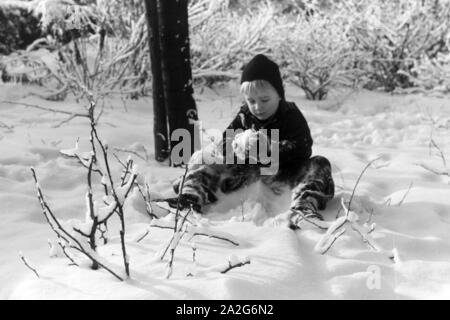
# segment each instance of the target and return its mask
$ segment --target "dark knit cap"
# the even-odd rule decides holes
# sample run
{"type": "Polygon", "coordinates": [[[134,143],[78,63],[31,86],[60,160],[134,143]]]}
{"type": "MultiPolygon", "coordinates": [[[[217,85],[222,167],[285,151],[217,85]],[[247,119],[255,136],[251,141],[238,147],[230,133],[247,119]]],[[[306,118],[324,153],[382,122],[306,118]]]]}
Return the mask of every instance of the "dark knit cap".
{"type": "Polygon", "coordinates": [[[284,90],[280,72],[277,64],[262,54],[258,54],[246,65],[242,73],[241,79],[241,83],[248,81],[261,80],[265,80],[269,82],[276,90],[283,101],[285,98],[284,90]]]}

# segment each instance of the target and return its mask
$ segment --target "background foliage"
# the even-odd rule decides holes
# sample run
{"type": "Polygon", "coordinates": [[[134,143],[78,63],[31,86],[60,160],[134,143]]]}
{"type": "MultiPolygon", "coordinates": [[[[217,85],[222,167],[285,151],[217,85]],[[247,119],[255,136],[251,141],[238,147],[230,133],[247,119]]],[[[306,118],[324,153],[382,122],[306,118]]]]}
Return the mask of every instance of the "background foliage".
{"type": "MultiPolygon", "coordinates": [[[[302,88],[309,99],[325,99],[330,88],[346,86],[390,91],[417,90],[432,90],[447,93],[449,89],[450,60],[449,55],[450,1],[434,0],[397,0],[311,1],[289,0],[279,1],[191,0],[189,4],[191,55],[194,80],[199,85],[211,86],[220,82],[238,79],[244,63],[257,53],[264,53],[280,63],[284,79],[302,88]]],[[[134,98],[149,93],[151,79],[144,5],[141,0],[121,0],[75,1],[76,5],[62,0],[35,0],[29,8],[40,21],[44,36],[24,50],[16,51],[7,56],[0,57],[0,68],[3,80],[33,81],[48,87],[50,98],[64,98],[68,93],[103,96],[115,92],[123,92],[134,98]],[[37,58],[33,51],[38,49],[50,51],[54,58],[54,63],[37,58]],[[67,66],[67,61],[75,57],[76,65],[67,66]],[[108,78],[111,85],[102,85],[108,78]]],[[[4,8],[0,13],[6,15],[11,12],[4,8]]]]}

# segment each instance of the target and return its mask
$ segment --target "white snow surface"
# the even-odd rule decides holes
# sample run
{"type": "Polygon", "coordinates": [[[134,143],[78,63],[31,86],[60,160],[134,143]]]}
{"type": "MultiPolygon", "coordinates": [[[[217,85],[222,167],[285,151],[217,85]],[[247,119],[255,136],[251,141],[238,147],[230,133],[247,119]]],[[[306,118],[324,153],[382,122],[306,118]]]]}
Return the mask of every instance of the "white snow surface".
{"type": "MultiPolygon", "coordinates": [[[[277,195],[258,183],[227,196],[221,195],[219,201],[203,217],[191,217],[198,222],[194,230],[222,236],[239,243],[239,247],[216,238],[184,235],[176,249],[171,278],[165,279],[168,254],[162,261],[158,259],[173,235],[172,230],[150,227],[151,221],[145,213],[145,205],[136,189],[130,196],[125,207],[127,252],[132,277],[122,283],[104,270],[91,271],[87,260],[75,252],[69,251],[80,266],[72,266],[57,247],[57,239],[42,214],[30,168],[34,168],[48,203],[61,221],[84,220],[87,171],[74,160],[63,156],[58,150],[73,150],[73,144],[79,136],[79,152],[89,152],[89,122],[81,117],[57,127],[67,116],[13,104],[0,103],[0,299],[434,299],[450,299],[450,181],[447,176],[434,174],[417,164],[423,164],[438,171],[446,170],[434,147],[430,147],[430,135],[446,156],[450,169],[450,97],[433,97],[415,94],[401,95],[362,91],[350,93],[335,92],[324,102],[307,101],[299,88],[287,86],[287,99],[296,102],[309,123],[314,141],[313,154],[326,156],[332,163],[336,194],[323,213],[325,220],[333,222],[341,208],[341,198],[348,202],[360,173],[370,160],[380,157],[361,179],[351,204],[351,210],[359,216],[359,226],[375,224],[375,230],[369,235],[383,251],[372,250],[350,226],[324,255],[313,250],[326,231],[311,227],[295,231],[275,222],[289,206],[290,196],[289,189],[277,195]],[[250,259],[251,263],[222,274],[230,260],[250,259]],[[21,262],[19,251],[39,274],[39,278],[21,262]],[[49,238],[54,248],[49,253],[49,238]],[[149,234],[138,243],[147,230],[149,234]],[[395,256],[391,260],[385,252],[395,256]]],[[[149,183],[152,197],[175,196],[170,185],[184,170],[154,161],[152,98],[124,102],[119,97],[107,99],[98,128],[99,134],[112,151],[115,147],[140,153],[143,157],[116,151],[124,163],[129,154],[139,167],[138,181],[149,183]]],[[[237,112],[241,99],[235,84],[214,89],[197,89],[195,95],[203,128],[223,130],[237,112]]],[[[36,87],[1,85],[0,100],[18,101],[82,113],[83,107],[74,101],[50,102],[29,95],[36,87]]],[[[115,216],[109,226],[110,243],[99,247],[98,255],[124,277],[119,234],[120,223],[115,216]]],[[[122,168],[111,155],[111,168],[118,184],[122,168]]],[[[103,199],[100,177],[94,176],[96,201],[103,199]]],[[[160,225],[173,225],[173,214],[157,220],[160,225]]],[[[164,210],[155,208],[155,213],[163,217],[164,210]]]]}

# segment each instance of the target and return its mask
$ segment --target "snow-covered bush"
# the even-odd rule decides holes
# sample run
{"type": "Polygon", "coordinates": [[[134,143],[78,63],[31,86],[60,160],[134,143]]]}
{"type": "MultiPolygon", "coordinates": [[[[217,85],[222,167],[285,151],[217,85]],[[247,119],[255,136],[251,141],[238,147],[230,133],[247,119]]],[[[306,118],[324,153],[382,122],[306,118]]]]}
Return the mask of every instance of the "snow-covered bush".
{"type": "MultiPolygon", "coordinates": [[[[450,27],[450,1],[424,0],[374,1],[364,0],[350,1],[313,0],[253,1],[238,2],[231,0],[190,0],[188,4],[192,71],[194,79],[200,84],[209,86],[217,82],[238,78],[243,65],[255,55],[261,53],[269,55],[280,65],[284,78],[302,88],[309,99],[324,99],[331,86],[352,86],[356,84],[363,84],[370,89],[382,87],[387,91],[419,85],[430,86],[429,77],[445,77],[445,58],[439,53],[446,53],[448,46],[447,39],[450,27]]],[[[132,97],[146,94],[150,88],[150,67],[147,29],[143,2],[135,0],[89,1],[37,0],[33,2],[34,12],[40,16],[43,28],[52,30],[66,45],[61,47],[57,59],[59,63],[47,72],[44,85],[53,86],[52,98],[64,98],[68,92],[73,92],[77,97],[95,95],[100,97],[112,93],[125,93],[132,97]]],[[[31,64],[42,70],[47,66],[35,62],[23,64],[29,69],[31,64]]],[[[1,72],[5,75],[9,67],[4,61],[1,72]]]]}
{"type": "Polygon", "coordinates": [[[78,145],[78,139],[74,148],[61,150],[62,155],[77,160],[82,166],[88,170],[87,176],[86,209],[84,220],[73,219],[69,221],[61,221],[52,210],[44,195],[35,170],[31,169],[36,186],[38,199],[44,216],[47,222],[56,235],[59,244],[66,257],[77,266],[76,260],[80,259],[73,254],[81,253],[92,262],[91,268],[95,270],[101,267],[109,272],[119,279],[124,280],[112,266],[108,266],[108,262],[98,255],[97,249],[98,245],[98,239],[103,239],[106,245],[108,238],[107,233],[108,229],[107,224],[113,216],[118,216],[120,223],[119,234],[126,277],[130,277],[129,262],[129,257],[127,253],[125,239],[125,204],[128,198],[136,184],[137,174],[137,169],[130,157],[124,165],[124,170],[119,182],[115,181],[110,164],[107,144],[100,138],[96,127],[95,114],[95,103],[91,102],[89,109],[90,131],[89,140],[91,144],[91,150],[87,152],[81,152],[78,145]]]}
{"type": "Polygon", "coordinates": [[[362,0],[353,2],[338,4],[347,10],[352,27],[349,31],[351,37],[355,40],[356,48],[365,52],[369,55],[368,59],[359,61],[359,67],[367,72],[369,79],[367,86],[372,87],[382,87],[387,91],[392,91],[397,88],[405,88],[414,85],[409,76],[413,73],[412,69],[416,60],[423,56],[434,57],[439,52],[446,49],[443,41],[448,34],[450,26],[450,2],[429,0],[419,1],[412,0],[390,1],[379,0],[375,1],[362,0]]]}
{"type": "Polygon", "coordinates": [[[323,100],[331,86],[353,86],[361,73],[354,66],[354,62],[362,57],[363,53],[356,50],[346,31],[350,28],[348,18],[345,11],[339,10],[332,12],[320,12],[320,7],[312,6],[308,10],[304,10],[297,15],[294,21],[286,23],[285,27],[281,27],[275,32],[274,39],[277,48],[273,51],[277,61],[285,65],[285,72],[289,80],[304,90],[308,99],[315,100],[323,100]],[[309,15],[310,10],[314,10],[315,14],[309,15]]]}
{"type": "Polygon", "coordinates": [[[83,1],[71,2],[60,0],[38,0],[31,3],[30,9],[40,18],[41,28],[50,32],[61,40],[65,42],[71,39],[86,35],[88,33],[96,33],[98,30],[106,27],[107,20],[105,16],[92,1],[83,1]]]}
{"type": "Polygon", "coordinates": [[[439,52],[435,58],[431,58],[424,56],[416,62],[412,72],[417,75],[411,78],[414,84],[426,90],[431,90],[435,92],[446,93],[450,93],[450,53],[445,54],[439,52]]]}
{"type": "Polygon", "coordinates": [[[150,69],[145,15],[141,14],[139,19],[128,26],[126,37],[113,37],[112,28],[114,22],[113,15],[108,10],[121,3],[113,1],[107,5],[90,1],[37,0],[30,4],[30,9],[40,18],[41,28],[49,35],[36,41],[25,51],[20,51],[2,60],[2,77],[9,81],[31,81],[45,87],[49,90],[41,97],[51,100],[63,100],[70,92],[78,99],[82,98],[98,100],[110,94],[120,93],[132,98],[145,94],[149,88],[150,69]],[[46,44],[50,51],[40,52],[34,50],[42,44],[46,44]]]}
{"type": "Polygon", "coordinates": [[[129,39],[109,38],[103,32],[88,38],[77,38],[67,45],[60,48],[58,55],[58,71],[63,79],[65,85],[72,91],[76,98],[100,99],[110,94],[119,93],[134,98],[145,93],[148,88],[147,81],[150,75],[149,64],[149,58],[144,48],[149,47],[145,37],[146,25],[145,19],[143,15],[140,20],[134,25],[129,39]]]}
{"type": "Polygon", "coordinates": [[[134,24],[138,21],[145,12],[144,1],[140,0],[98,0],[97,5],[99,10],[107,19],[108,23],[111,27],[111,31],[114,35],[116,37],[123,39],[131,36],[134,24]]]}
{"type": "Polygon", "coordinates": [[[257,11],[249,11],[241,15],[229,10],[226,1],[219,1],[213,6],[207,6],[208,1],[203,1],[201,6],[196,11],[190,10],[190,22],[191,54],[193,74],[194,78],[201,80],[206,84],[210,84],[215,81],[238,77],[243,64],[259,53],[268,53],[271,49],[271,30],[276,27],[275,8],[268,2],[261,4],[257,11]]]}

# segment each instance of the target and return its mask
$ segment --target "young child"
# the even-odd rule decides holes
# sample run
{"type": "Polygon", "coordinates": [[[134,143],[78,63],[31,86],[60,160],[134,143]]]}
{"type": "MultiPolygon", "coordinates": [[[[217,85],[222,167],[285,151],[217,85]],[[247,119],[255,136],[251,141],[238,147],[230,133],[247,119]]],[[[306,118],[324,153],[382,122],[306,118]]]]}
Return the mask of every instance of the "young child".
{"type": "MultiPolygon", "coordinates": [[[[248,157],[248,149],[246,154],[247,158],[246,164],[228,164],[224,163],[202,164],[189,164],[179,202],[182,208],[192,206],[196,211],[201,212],[204,206],[216,202],[219,188],[223,193],[229,193],[260,179],[264,183],[276,191],[280,185],[288,185],[292,190],[292,199],[289,219],[291,227],[295,228],[303,218],[323,220],[318,211],[325,209],[327,201],[334,197],[334,184],[332,179],[330,162],[322,156],[311,157],[312,152],[311,148],[313,142],[307,122],[295,103],[286,101],[281,77],[278,65],[260,53],[252,59],[244,68],[241,79],[241,92],[245,98],[245,103],[229,126],[227,131],[240,129],[245,130],[252,129],[253,137],[271,142],[271,129],[278,129],[279,142],[278,147],[278,157],[271,155],[271,159],[278,158],[278,167],[278,171],[271,175],[261,175],[262,169],[268,166],[257,161],[249,162],[248,157]],[[266,137],[261,131],[267,131],[266,137]]],[[[229,146],[236,137],[225,132],[223,139],[223,152],[225,157],[229,146]]],[[[181,178],[174,183],[174,190],[178,193],[181,182],[181,178]]]]}

